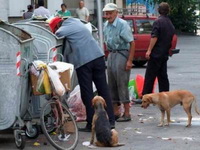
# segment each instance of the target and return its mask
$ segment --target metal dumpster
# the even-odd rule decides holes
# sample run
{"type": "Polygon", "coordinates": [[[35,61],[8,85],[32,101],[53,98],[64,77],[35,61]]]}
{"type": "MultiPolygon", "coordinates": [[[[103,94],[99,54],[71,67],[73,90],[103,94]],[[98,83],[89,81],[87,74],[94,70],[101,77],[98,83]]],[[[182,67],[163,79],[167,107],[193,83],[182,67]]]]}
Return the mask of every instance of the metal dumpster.
{"type": "Polygon", "coordinates": [[[9,24],[3,23],[5,22],[0,22],[0,80],[0,95],[1,93],[0,101],[1,105],[0,106],[0,130],[4,130],[10,128],[14,128],[15,140],[16,145],[19,149],[24,147],[24,131],[20,129],[25,126],[23,119],[27,111],[28,107],[29,93],[28,94],[29,89],[28,84],[28,72],[27,74],[28,66],[28,62],[32,60],[32,56],[33,40],[34,38],[27,32],[9,24]]]}
{"type": "MultiPolygon", "coordinates": [[[[34,46],[35,59],[40,60],[46,62],[48,62],[48,54],[51,56],[50,57],[51,61],[54,55],[52,50],[50,53],[50,55],[49,53],[49,50],[56,45],[62,44],[63,40],[63,38],[59,38],[49,30],[48,29],[48,24],[46,27],[46,23],[43,21],[32,21],[38,23],[24,22],[20,22],[13,24],[13,25],[22,29],[28,32],[35,38],[33,42],[34,46]]],[[[31,107],[32,117],[35,118],[39,118],[40,116],[40,112],[41,108],[46,101],[45,95],[37,96],[32,95],[31,100],[31,107]]],[[[61,47],[60,47],[58,48],[57,49],[57,53],[61,53],[61,47]]]]}
{"type": "MultiPolygon", "coordinates": [[[[50,31],[51,31],[51,30],[47,22],[43,21],[33,20],[26,20],[26,22],[30,22],[29,23],[38,25],[50,31]]],[[[92,34],[94,38],[98,41],[99,41],[98,30],[93,24],[91,24],[92,30],[92,34]]],[[[83,20],[81,20],[82,23],[86,24],[89,23],[83,20]]]]}
{"type": "MultiPolygon", "coordinates": [[[[61,44],[62,44],[63,40],[63,38],[59,38],[56,36],[50,31],[46,28],[43,28],[46,26],[43,23],[43,22],[40,23],[44,25],[45,26],[35,24],[28,22],[18,22],[20,23],[15,23],[14,26],[16,26],[30,33],[36,39],[33,41],[34,45],[34,51],[36,59],[41,60],[45,62],[47,62],[48,52],[50,48],[56,45],[61,44]]],[[[61,48],[59,48],[58,50],[57,48],[58,53],[61,53],[61,48]]],[[[50,57],[53,57],[53,53],[54,52],[50,53],[50,57]]]]}

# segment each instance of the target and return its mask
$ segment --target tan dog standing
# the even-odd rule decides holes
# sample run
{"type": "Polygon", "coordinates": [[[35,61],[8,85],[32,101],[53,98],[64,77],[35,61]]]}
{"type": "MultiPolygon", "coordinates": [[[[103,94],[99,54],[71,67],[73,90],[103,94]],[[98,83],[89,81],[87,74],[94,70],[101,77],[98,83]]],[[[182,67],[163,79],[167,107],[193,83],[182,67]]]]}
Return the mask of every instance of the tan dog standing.
{"type": "Polygon", "coordinates": [[[95,142],[96,145],[102,147],[112,147],[124,145],[125,144],[119,144],[118,141],[118,132],[114,129],[111,130],[110,128],[110,124],[108,118],[108,116],[105,110],[106,105],[105,101],[102,97],[98,96],[95,96],[92,101],[92,104],[94,108],[95,112],[94,117],[93,115],[92,130],[92,135],[91,139],[90,144],[93,144],[94,142],[94,137],[96,132],[96,136],[97,142],[95,142]]]}
{"type": "Polygon", "coordinates": [[[157,125],[160,127],[164,125],[164,124],[165,111],[167,114],[167,122],[165,125],[168,126],[170,122],[170,112],[171,108],[178,104],[183,105],[183,107],[188,116],[188,123],[186,127],[192,126],[191,125],[192,117],[191,110],[193,101],[195,105],[195,110],[198,115],[200,115],[199,111],[198,111],[195,97],[192,93],[186,90],[175,90],[177,91],[164,92],[149,94],[144,95],[142,99],[142,103],[141,107],[146,108],[151,104],[154,104],[158,106],[161,112],[161,122],[157,125]]]}

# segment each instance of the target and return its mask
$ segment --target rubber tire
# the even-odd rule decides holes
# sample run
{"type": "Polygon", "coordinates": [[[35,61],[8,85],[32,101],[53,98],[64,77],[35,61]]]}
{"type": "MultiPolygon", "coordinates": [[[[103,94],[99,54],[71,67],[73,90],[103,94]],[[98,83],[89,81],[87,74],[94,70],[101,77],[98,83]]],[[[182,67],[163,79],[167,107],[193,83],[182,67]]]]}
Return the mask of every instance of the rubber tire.
{"type": "MultiPolygon", "coordinates": [[[[61,147],[53,141],[49,135],[50,134],[49,131],[46,130],[45,123],[43,117],[44,119],[44,113],[45,111],[48,107],[48,105],[55,104],[55,101],[53,100],[48,101],[46,104],[44,104],[41,110],[41,114],[40,118],[41,126],[43,132],[47,139],[50,143],[53,146],[58,150],[65,150],[67,149],[62,147],[61,147]]],[[[76,149],[75,148],[78,142],[78,128],[76,124],[76,122],[72,114],[66,106],[62,103],[61,102],[62,107],[67,111],[75,126],[76,137],[75,141],[71,147],[66,150],[70,150],[76,149]]]]}
{"type": "Polygon", "coordinates": [[[133,61],[133,64],[137,67],[142,67],[143,66],[148,62],[145,60],[141,61],[133,61]]]}
{"type": "MultiPolygon", "coordinates": [[[[38,125],[34,125],[32,126],[34,130],[35,131],[33,135],[31,135],[29,134],[27,128],[25,131],[26,136],[30,139],[35,139],[39,136],[40,132],[39,126],[38,125]]],[[[32,133],[31,132],[31,134],[32,134],[32,133]]]]}
{"type": "Polygon", "coordinates": [[[15,139],[15,144],[18,149],[24,149],[26,144],[26,135],[23,135],[19,134],[18,136],[20,137],[21,141],[20,143],[17,143],[17,139],[15,139]]]}

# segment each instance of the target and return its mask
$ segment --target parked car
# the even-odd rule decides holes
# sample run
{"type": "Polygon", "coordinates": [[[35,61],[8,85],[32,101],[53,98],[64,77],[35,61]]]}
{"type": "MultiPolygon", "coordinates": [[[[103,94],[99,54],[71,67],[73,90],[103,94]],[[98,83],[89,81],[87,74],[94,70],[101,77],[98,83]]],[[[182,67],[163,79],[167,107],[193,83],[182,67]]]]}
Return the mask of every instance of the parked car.
{"type": "MultiPolygon", "coordinates": [[[[135,42],[135,52],[133,64],[136,66],[142,66],[146,64],[147,60],[145,57],[146,52],[148,48],[150,42],[152,27],[154,22],[157,17],[153,16],[140,16],[126,15],[124,16],[118,16],[121,18],[127,21],[130,26],[133,33],[134,38],[135,42]]],[[[174,54],[179,53],[180,49],[176,49],[177,40],[177,36],[175,35],[174,35],[171,48],[169,52],[169,56],[171,56],[174,54]]],[[[105,55],[107,57],[109,52],[108,51],[106,48],[106,45],[104,45],[105,55]]]]}

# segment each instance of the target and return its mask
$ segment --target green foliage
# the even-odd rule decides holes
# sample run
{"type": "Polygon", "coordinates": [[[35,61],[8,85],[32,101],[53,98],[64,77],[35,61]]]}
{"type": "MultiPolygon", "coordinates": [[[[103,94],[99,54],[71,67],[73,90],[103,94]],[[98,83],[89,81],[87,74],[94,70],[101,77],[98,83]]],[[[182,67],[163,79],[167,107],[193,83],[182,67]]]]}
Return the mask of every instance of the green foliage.
{"type": "Polygon", "coordinates": [[[198,17],[195,12],[196,8],[197,1],[193,0],[150,0],[151,2],[156,3],[167,2],[170,6],[171,10],[169,16],[171,19],[176,29],[185,32],[195,32],[197,28],[197,19],[198,17]]]}

